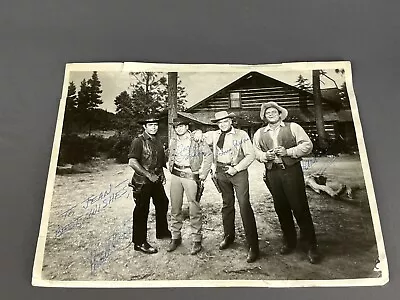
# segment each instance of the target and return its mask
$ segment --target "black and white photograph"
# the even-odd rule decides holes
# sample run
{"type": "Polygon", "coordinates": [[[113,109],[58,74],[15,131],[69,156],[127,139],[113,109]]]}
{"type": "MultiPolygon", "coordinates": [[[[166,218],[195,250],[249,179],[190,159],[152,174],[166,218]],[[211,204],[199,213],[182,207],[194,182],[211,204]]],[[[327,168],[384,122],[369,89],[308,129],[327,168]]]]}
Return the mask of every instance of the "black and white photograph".
{"type": "Polygon", "coordinates": [[[385,285],[389,280],[388,267],[378,212],[357,104],[364,100],[356,98],[350,61],[257,65],[200,65],[135,63],[79,63],[66,65],[63,88],[59,102],[59,109],[32,278],[32,285],[52,287],[186,287],[201,286],[216,287],[243,286],[266,287],[361,286],[385,285]]]}

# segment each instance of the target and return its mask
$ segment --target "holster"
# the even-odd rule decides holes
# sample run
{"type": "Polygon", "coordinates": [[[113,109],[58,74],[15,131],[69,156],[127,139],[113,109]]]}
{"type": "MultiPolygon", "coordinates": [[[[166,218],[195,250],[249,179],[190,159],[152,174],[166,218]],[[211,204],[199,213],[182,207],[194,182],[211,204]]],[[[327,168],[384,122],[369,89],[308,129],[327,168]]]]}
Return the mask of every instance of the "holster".
{"type": "Polygon", "coordinates": [[[132,194],[135,201],[136,202],[138,198],[138,197],[142,191],[143,187],[145,184],[145,182],[140,182],[136,181],[134,177],[133,177],[131,181],[128,185],[128,186],[132,188],[132,194]]]}
{"type": "Polygon", "coordinates": [[[204,190],[204,185],[203,181],[198,180],[197,182],[196,180],[197,186],[197,190],[195,200],[196,202],[200,202],[200,200],[204,190]]]}

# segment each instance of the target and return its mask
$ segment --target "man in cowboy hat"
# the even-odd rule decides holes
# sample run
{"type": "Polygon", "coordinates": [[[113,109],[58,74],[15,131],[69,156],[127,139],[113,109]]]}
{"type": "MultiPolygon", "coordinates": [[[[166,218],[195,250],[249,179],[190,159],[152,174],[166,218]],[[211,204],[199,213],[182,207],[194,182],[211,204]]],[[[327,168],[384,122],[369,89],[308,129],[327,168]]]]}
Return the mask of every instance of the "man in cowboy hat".
{"type": "Polygon", "coordinates": [[[138,121],[145,128],[143,133],[133,140],[129,156],[129,164],[135,172],[132,178],[131,185],[133,189],[133,196],[136,204],[133,213],[133,231],[132,238],[135,250],[148,254],[157,253],[157,249],[151,246],[147,241],[147,222],[149,210],[150,198],[152,198],[156,214],[156,237],[159,239],[171,237],[171,233],[168,229],[167,218],[168,205],[169,201],[167,197],[163,186],[165,179],[162,167],[166,167],[166,160],[163,145],[156,137],[159,119],[151,116],[138,121]]]}
{"type": "Polygon", "coordinates": [[[297,236],[293,218],[293,214],[300,229],[300,241],[311,263],[317,263],[319,259],[319,255],[317,251],[317,242],[313,223],[306,195],[304,177],[300,162],[302,157],[311,153],[313,145],[310,139],[302,127],[295,123],[289,123],[283,122],[288,115],[288,111],[274,102],[268,102],[261,105],[260,117],[268,125],[257,130],[254,136],[253,142],[255,150],[256,159],[265,164],[265,179],[267,186],[273,197],[275,210],[278,216],[283,234],[283,244],[280,250],[281,255],[285,255],[290,253],[295,249],[297,242],[297,236]]]}
{"type": "Polygon", "coordinates": [[[192,137],[189,131],[189,122],[185,119],[178,117],[173,119],[173,126],[177,137],[171,139],[169,149],[169,168],[171,172],[171,184],[170,188],[171,210],[171,225],[172,237],[171,242],[167,251],[170,252],[174,251],[182,242],[181,233],[183,222],[182,206],[183,202],[183,192],[185,192],[189,205],[189,211],[192,240],[193,242],[191,253],[193,256],[202,250],[202,214],[200,204],[196,198],[199,186],[206,178],[210,170],[212,163],[212,153],[207,144],[203,141],[196,142],[192,137]]]}
{"type": "Polygon", "coordinates": [[[256,261],[259,255],[259,247],[257,229],[254,214],[249,199],[249,186],[248,173],[247,169],[254,160],[255,156],[253,146],[249,137],[245,131],[237,129],[232,126],[232,118],[236,115],[223,111],[215,113],[215,118],[210,120],[218,125],[219,130],[214,131],[210,131],[204,134],[205,141],[212,147],[214,162],[216,170],[216,179],[221,190],[223,202],[222,213],[224,233],[224,237],[219,247],[222,250],[227,249],[233,242],[235,238],[235,218],[234,191],[238,200],[245,233],[249,249],[247,259],[249,263],[256,261]]]}

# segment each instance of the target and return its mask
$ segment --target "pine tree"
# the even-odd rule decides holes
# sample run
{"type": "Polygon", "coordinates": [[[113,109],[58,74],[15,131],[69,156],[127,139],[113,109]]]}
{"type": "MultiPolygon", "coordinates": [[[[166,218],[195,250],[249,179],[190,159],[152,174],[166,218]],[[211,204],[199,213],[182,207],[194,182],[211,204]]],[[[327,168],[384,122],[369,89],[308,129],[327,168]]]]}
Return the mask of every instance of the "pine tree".
{"type": "Polygon", "coordinates": [[[68,87],[68,91],[66,99],[66,104],[64,122],[64,133],[69,133],[73,130],[73,126],[76,119],[77,105],[77,100],[76,87],[73,81],[71,81],[68,87]]]}
{"type": "Polygon", "coordinates": [[[82,132],[83,128],[87,123],[89,103],[89,87],[87,82],[86,79],[83,79],[80,84],[80,89],[78,93],[77,102],[77,124],[82,132]]]}
{"type": "MultiPolygon", "coordinates": [[[[167,108],[168,104],[168,84],[167,79],[164,73],[146,72],[132,72],[129,74],[133,77],[134,81],[131,85],[132,91],[132,98],[139,101],[141,104],[146,102],[147,109],[142,113],[147,114],[151,114],[162,111],[167,108]]],[[[182,111],[186,109],[185,108],[187,94],[184,87],[181,84],[181,80],[178,80],[177,96],[178,110],[182,111]]]]}
{"type": "Polygon", "coordinates": [[[87,82],[84,78],[81,82],[80,87],[80,91],[78,92],[77,103],[77,109],[79,113],[82,113],[86,111],[89,107],[89,87],[87,82]]]}
{"type": "Polygon", "coordinates": [[[77,107],[77,96],[76,87],[73,81],[72,81],[69,83],[67,96],[66,101],[66,112],[74,111],[77,107]]]}
{"type": "Polygon", "coordinates": [[[298,79],[296,81],[295,87],[299,88],[301,90],[310,92],[312,91],[312,87],[309,81],[300,74],[298,77],[298,79]]]}
{"type": "Polygon", "coordinates": [[[88,84],[88,104],[86,116],[88,125],[89,127],[88,132],[90,136],[91,134],[92,128],[95,124],[93,123],[96,121],[95,110],[98,106],[104,102],[101,100],[101,96],[102,90],[100,89],[101,87],[101,83],[98,77],[97,71],[93,71],[92,76],[87,82],[88,84]]]}
{"type": "Polygon", "coordinates": [[[178,76],[177,91],[177,107],[178,111],[183,111],[186,109],[186,105],[187,99],[186,100],[187,94],[185,88],[182,86],[181,81],[178,76]]]}
{"type": "MultiPolygon", "coordinates": [[[[138,133],[141,129],[141,127],[138,123],[139,120],[145,116],[159,113],[168,108],[168,83],[165,73],[145,72],[131,72],[132,80],[130,87],[131,92],[123,91],[115,98],[114,103],[116,106],[116,122],[121,134],[123,132],[132,136],[138,133]]],[[[186,95],[185,88],[181,85],[179,80],[178,89],[178,110],[184,110],[186,101],[186,95]]]]}
{"type": "Polygon", "coordinates": [[[120,133],[125,129],[131,128],[137,119],[136,113],[133,107],[133,100],[127,91],[123,91],[115,98],[114,103],[116,106],[116,124],[115,124],[118,129],[120,133]]]}
{"type": "Polygon", "coordinates": [[[97,71],[94,71],[91,78],[87,81],[88,85],[88,97],[89,95],[88,104],[88,109],[92,109],[96,108],[104,102],[101,100],[101,96],[102,90],[100,89],[101,87],[101,83],[98,77],[97,71]]]}

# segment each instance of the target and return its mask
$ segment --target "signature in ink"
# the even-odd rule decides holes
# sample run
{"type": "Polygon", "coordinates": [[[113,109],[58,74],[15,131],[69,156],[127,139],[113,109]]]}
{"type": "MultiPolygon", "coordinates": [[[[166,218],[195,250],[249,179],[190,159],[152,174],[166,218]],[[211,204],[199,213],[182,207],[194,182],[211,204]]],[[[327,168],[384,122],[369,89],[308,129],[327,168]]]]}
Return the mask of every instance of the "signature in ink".
{"type": "Polygon", "coordinates": [[[241,147],[241,145],[250,140],[250,139],[246,137],[240,140],[235,140],[235,138],[232,142],[232,147],[228,149],[223,150],[218,148],[217,151],[218,151],[218,155],[223,155],[232,154],[233,152],[241,147]]]}
{"type": "Polygon", "coordinates": [[[131,223],[133,219],[128,219],[130,220],[125,221],[122,227],[125,229],[119,232],[115,232],[110,236],[104,239],[107,241],[99,251],[98,249],[90,251],[90,255],[89,257],[91,273],[94,274],[99,268],[107,263],[112,255],[116,252],[123,250],[129,247],[130,243],[125,246],[121,246],[122,241],[126,240],[130,233],[125,228],[129,228],[127,225],[128,222],[131,223]]]}
{"type": "Polygon", "coordinates": [[[317,158],[313,157],[312,158],[305,160],[301,160],[301,166],[303,170],[307,170],[309,169],[318,161],[317,158]]]}
{"type": "Polygon", "coordinates": [[[110,184],[108,188],[97,195],[91,195],[81,202],[84,213],[76,216],[78,206],[77,204],[69,208],[59,215],[65,219],[71,217],[75,218],[73,220],[64,225],[58,225],[55,235],[57,237],[61,237],[63,234],[76,228],[80,228],[85,222],[89,220],[96,215],[103,212],[105,208],[112,204],[115,201],[126,195],[126,198],[128,198],[130,193],[129,192],[128,185],[124,184],[129,180],[127,179],[114,186],[110,184]]]}
{"type": "Polygon", "coordinates": [[[239,148],[241,145],[250,140],[250,139],[251,138],[248,137],[244,138],[240,140],[233,140],[233,147],[239,148]]]}
{"type": "Polygon", "coordinates": [[[181,148],[177,148],[175,155],[177,155],[181,156],[185,159],[193,158],[198,157],[199,157],[202,155],[206,157],[211,155],[211,153],[204,153],[200,151],[195,151],[191,152],[189,151],[189,147],[183,147],[181,148]]]}

